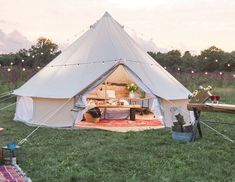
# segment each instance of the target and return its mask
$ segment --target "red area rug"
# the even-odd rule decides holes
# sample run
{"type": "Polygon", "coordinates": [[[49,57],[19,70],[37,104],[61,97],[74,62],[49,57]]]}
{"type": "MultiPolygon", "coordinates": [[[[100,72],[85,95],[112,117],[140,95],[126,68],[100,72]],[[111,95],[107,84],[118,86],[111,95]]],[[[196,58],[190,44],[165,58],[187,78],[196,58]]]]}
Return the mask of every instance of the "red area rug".
{"type": "Polygon", "coordinates": [[[0,166],[0,181],[3,182],[27,182],[32,180],[28,180],[24,175],[21,170],[22,169],[20,169],[16,166],[7,165],[7,167],[5,164],[4,166],[0,166]]]}
{"type": "Polygon", "coordinates": [[[129,120],[101,120],[100,122],[94,123],[82,121],[83,122],[79,122],[75,125],[85,127],[87,126],[90,127],[132,127],[149,126],[162,126],[160,121],[158,120],[137,120],[133,121],[129,120]]]}

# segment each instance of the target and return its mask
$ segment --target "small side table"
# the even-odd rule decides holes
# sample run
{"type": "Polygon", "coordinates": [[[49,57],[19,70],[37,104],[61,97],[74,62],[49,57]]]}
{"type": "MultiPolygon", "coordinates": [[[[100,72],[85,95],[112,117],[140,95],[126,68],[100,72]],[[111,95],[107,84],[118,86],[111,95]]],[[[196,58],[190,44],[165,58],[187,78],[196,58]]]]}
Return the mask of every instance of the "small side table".
{"type": "Polygon", "coordinates": [[[2,158],[4,162],[5,163],[6,163],[6,159],[8,156],[9,160],[9,164],[16,164],[17,162],[16,157],[17,157],[19,152],[20,146],[16,145],[14,149],[7,148],[9,147],[7,146],[3,146],[2,149],[2,158]]]}

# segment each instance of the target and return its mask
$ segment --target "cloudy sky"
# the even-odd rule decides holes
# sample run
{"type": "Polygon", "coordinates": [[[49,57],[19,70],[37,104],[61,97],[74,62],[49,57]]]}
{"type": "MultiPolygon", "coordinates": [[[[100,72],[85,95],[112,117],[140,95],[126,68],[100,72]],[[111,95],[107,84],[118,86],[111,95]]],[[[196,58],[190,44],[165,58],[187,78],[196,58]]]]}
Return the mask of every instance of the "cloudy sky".
{"type": "Polygon", "coordinates": [[[210,46],[215,45],[227,51],[235,50],[235,0],[65,0],[0,0],[0,53],[14,52],[23,47],[28,48],[38,37],[43,36],[49,37],[63,47],[70,43],[80,36],[84,31],[107,11],[121,24],[125,26],[125,28],[128,32],[132,32],[135,36],[140,37],[150,43],[154,42],[159,49],[164,50],[176,49],[193,51],[197,52],[210,46]]]}

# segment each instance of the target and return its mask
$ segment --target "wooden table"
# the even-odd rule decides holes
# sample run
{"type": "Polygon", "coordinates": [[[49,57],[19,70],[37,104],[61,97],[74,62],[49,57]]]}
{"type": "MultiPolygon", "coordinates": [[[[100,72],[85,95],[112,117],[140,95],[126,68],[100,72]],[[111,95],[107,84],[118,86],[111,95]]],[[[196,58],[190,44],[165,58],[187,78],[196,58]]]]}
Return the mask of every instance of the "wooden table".
{"type": "Polygon", "coordinates": [[[135,109],[141,108],[141,106],[139,105],[112,105],[104,104],[102,105],[97,105],[98,108],[129,108],[130,110],[130,120],[134,121],[135,119],[135,109]]]}
{"type": "Polygon", "coordinates": [[[144,110],[149,111],[150,105],[150,99],[154,98],[152,97],[148,97],[138,98],[134,98],[126,97],[122,99],[129,100],[129,103],[132,104],[136,105],[138,103],[136,102],[141,102],[141,106],[143,106],[139,109],[141,109],[141,115],[143,115],[144,111],[144,110]],[[144,101],[147,100],[148,106],[146,107],[144,107],[144,101]]]}
{"type": "Polygon", "coordinates": [[[151,97],[137,98],[133,98],[127,97],[122,99],[129,100],[130,102],[130,104],[137,104],[137,102],[142,102],[142,107],[144,107],[144,100],[147,100],[148,102],[148,109],[149,107],[149,100],[153,98],[151,97]]]}
{"type": "Polygon", "coordinates": [[[230,113],[235,114],[235,105],[227,104],[220,104],[206,103],[202,104],[204,103],[189,103],[187,106],[188,110],[193,110],[193,108],[195,108],[199,111],[212,112],[217,112],[230,113]]]}
{"type": "Polygon", "coordinates": [[[206,103],[188,103],[187,105],[187,109],[191,111],[194,111],[195,121],[193,136],[192,141],[194,141],[196,137],[196,130],[198,129],[200,137],[202,137],[202,132],[200,126],[200,117],[201,111],[210,112],[219,112],[235,114],[235,105],[226,104],[222,104],[206,103]]]}

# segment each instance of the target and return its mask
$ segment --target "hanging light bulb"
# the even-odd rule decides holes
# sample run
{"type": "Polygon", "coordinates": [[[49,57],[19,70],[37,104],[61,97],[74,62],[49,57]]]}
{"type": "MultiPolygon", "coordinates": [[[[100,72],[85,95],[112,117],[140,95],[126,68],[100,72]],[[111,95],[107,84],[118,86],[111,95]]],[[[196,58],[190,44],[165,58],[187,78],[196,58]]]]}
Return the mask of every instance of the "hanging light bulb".
{"type": "Polygon", "coordinates": [[[12,70],[9,68],[6,70],[9,72],[12,70]]]}
{"type": "Polygon", "coordinates": [[[33,58],[35,58],[34,54],[32,57],[33,58]]]}
{"type": "Polygon", "coordinates": [[[204,57],[204,59],[207,59],[207,57],[204,57]]]}
{"type": "Polygon", "coordinates": [[[13,65],[13,62],[11,62],[10,65],[13,65]]]}
{"type": "Polygon", "coordinates": [[[22,59],[21,61],[23,64],[24,60],[24,59],[22,59]]]}
{"type": "Polygon", "coordinates": [[[27,69],[23,68],[22,71],[25,71],[27,69]]]}
{"type": "Polygon", "coordinates": [[[233,76],[235,79],[235,74],[233,76]]]}
{"type": "Polygon", "coordinates": [[[215,62],[218,62],[218,59],[216,59],[215,62]]]}
{"type": "Polygon", "coordinates": [[[37,66],[37,69],[40,69],[40,66],[37,66]]]}
{"type": "Polygon", "coordinates": [[[205,72],[205,75],[208,75],[208,72],[205,72]]]}
{"type": "Polygon", "coordinates": [[[228,64],[226,65],[229,67],[232,65],[228,64]]]}
{"type": "Polygon", "coordinates": [[[167,68],[168,67],[164,67],[165,71],[167,68]]]}
{"type": "Polygon", "coordinates": [[[53,51],[52,47],[50,50],[51,51],[53,51]]]}
{"type": "Polygon", "coordinates": [[[180,71],[181,70],[178,66],[177,70],[180,71]]]}
{"type": "Polygon", "coordinates": [[[30,56],[30,53],[27,53],[27,56],[30,56]]]}
{"type": "Polygon", "coordinates": [[[42,55],[45,53],[41,52],[41,56],[42,55]]]}
{"type": "Polygon", "coordinates": [[[194,70],[192,70],[191,72],[193,75],[194,71],[194,70]]]}
{"type": "Polygon", "coordinates": [[[218,73],[221,75],[224,73],[220,72],[218,73]]]}

